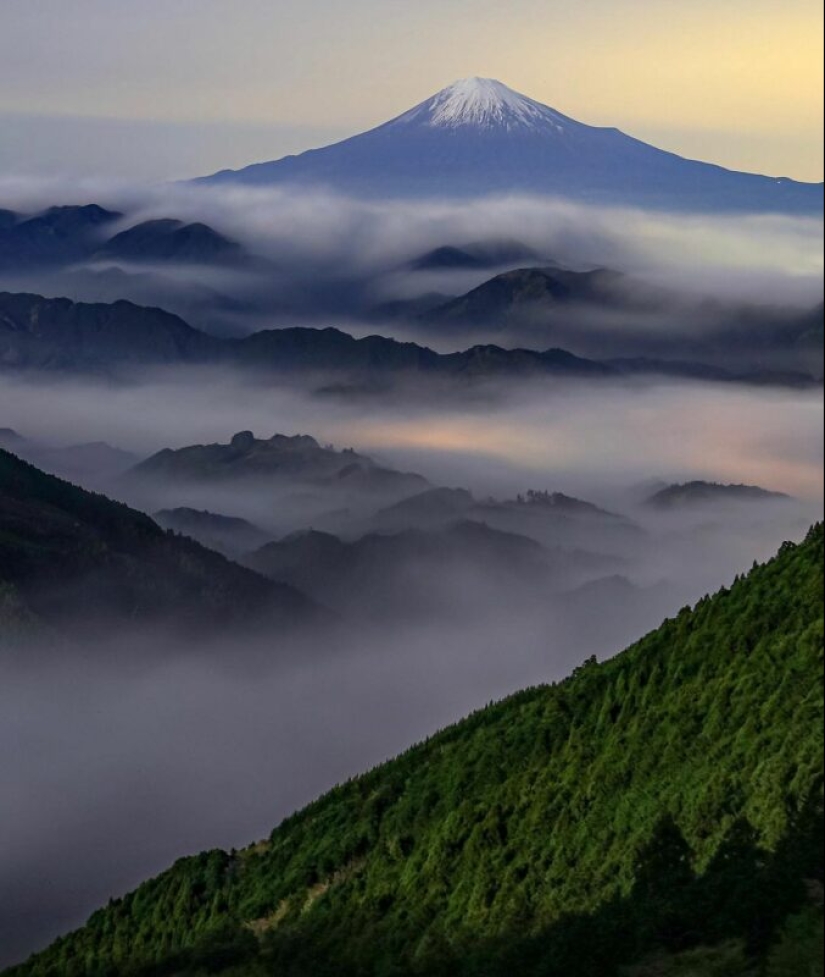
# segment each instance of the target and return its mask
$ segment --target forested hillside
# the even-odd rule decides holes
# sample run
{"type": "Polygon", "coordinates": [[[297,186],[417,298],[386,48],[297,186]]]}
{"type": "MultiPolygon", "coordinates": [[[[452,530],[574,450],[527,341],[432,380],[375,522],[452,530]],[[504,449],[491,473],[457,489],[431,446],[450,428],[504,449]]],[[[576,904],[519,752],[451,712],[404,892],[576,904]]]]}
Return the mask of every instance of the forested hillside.
{"type": "Polygon", "coordinates": [[[0,448],[0,643],[5,641],[33,616],[48,626],[83,635],[116,627],[167,624],[189,634],[217,629],[223,633],[250,623],[280,624],[313,620],[318,609],[294,589],[273,583],[187,538],[166,532],[145,514],[45,473],[0,448]]]}
{"type": "Polygon", "coordinates": [[[213,851],[180,861],[167,872],[93,915],[87,926],[11,972],[14,977],[107,977],[215,973],[288,977],[514,976],[561,977],[757,975],[805,977],[821,970],[823,530],[820,524],[801,545],[785,544],[775,559],[679,615],[608,663],[587,662],[566,682],[525,692],[480,712],[374,772],[341,786],[274,830],[269,839],[240,852],[213,851]]]}

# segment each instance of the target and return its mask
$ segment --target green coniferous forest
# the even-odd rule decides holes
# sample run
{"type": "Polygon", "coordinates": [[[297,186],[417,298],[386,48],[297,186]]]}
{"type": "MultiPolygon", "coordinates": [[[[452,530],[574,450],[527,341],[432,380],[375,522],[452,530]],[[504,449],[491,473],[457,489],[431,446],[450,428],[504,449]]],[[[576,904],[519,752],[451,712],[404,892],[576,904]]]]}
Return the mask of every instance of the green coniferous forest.
{"type": "Polygon", "coordinates": [[[823,528],[820,524],[801,545],[785,544],[775,559],[675,617],[612,661],[586,663],[566,682],[524,692],[478,713],[393,761],[337,789],[275,829],[268,839],[241,852],[212,851],[178,861],[169,871],[94,914],[85,927],[8,973],[14,977],[166,977],[212,973],[238,977],[500,977],[711,977],[805,977],[822,971],[823,528]]]}

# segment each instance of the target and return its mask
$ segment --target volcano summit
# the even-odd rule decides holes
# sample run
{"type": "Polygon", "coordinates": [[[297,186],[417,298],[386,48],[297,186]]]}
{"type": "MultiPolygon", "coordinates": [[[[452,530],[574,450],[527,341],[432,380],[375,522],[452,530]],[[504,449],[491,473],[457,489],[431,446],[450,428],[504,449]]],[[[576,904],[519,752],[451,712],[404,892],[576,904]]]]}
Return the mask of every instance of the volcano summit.
{"type": "Polygon", "coordinates": [[[274,185],[297,184],[374,198],[461,198],[507,193],[544,194],[586,202],[629,205],[681,211],[822,214],[823,185],[732,171],[715,165],[686,159],[646,144],[614,128],[587,126],[492,79],[471,78],[459,81],[384,125],[331,146],[234,171],[225,170],[195,182],[211,184],[274,185]]]}

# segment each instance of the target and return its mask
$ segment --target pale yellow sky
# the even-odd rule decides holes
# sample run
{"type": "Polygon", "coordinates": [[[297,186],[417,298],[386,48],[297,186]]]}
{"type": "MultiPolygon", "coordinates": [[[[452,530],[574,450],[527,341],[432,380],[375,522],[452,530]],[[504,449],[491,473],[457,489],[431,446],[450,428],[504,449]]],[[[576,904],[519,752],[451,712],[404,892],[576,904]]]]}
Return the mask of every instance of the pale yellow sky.
{"type": "MultiPolygon", "coordinates": [[[[494,77],[587,123],[612,125],[673,151],[739,168],[811,180],[823,177],[823,12],[820,0],[585,0],[512,0],[507,4],[490,0],[315,0],[142,0],[132,3],[101,0],[0,0],[0,113],[42,117],[77,116],[223,126],[245,126],[290,128],[289,150],[319,143],[319,131],[345,135],[387,120],[457,78],[473,74],[494,77]]],[[[210,147],[203,169],[219,162],[219,147],[210,147]]],[[[240,143],[225,150],[235,163],[244,150],[240,143]]],[[[260,139],[249,143],[249,152],[261,153],[260,139]]],[[[275,138],[271,156],[280,155],[275,138]]]]}

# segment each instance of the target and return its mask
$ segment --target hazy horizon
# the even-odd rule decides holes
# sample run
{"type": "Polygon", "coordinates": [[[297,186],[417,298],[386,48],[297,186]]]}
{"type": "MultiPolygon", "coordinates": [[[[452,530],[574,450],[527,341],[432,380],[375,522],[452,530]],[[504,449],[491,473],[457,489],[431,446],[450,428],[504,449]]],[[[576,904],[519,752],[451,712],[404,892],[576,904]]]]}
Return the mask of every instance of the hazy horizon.
{"type": "Polygon", "coordinates": [[[98,0],[78,0],[70,6],[49,0],[23,3],[13,0],[4,4],[0,42],[0,121],[11,136],[0,149],[0,165],[7,172],[58,175],[117,175],[149,180],[192,176],[303,151],[369,129],[412,107],[457,79],[469,76],[495,77],[515,89],[587,124],[615,127],[669,151],[736,169],[815,182],[823,179],[822,112],[822,9],[811,0],[795,0],[779,9],[764,2],[697,3],[685,10],[665,0],[616,6],[603,0],[581,12],[560,4],[518,0],[504,11],[485,0],[403,5],[356,0],[343,11],[326,0],[272,5],[256,0],[234,4],[230,19],[216,0],[167,4],[151,0],[131,9],[98,0]]]}

